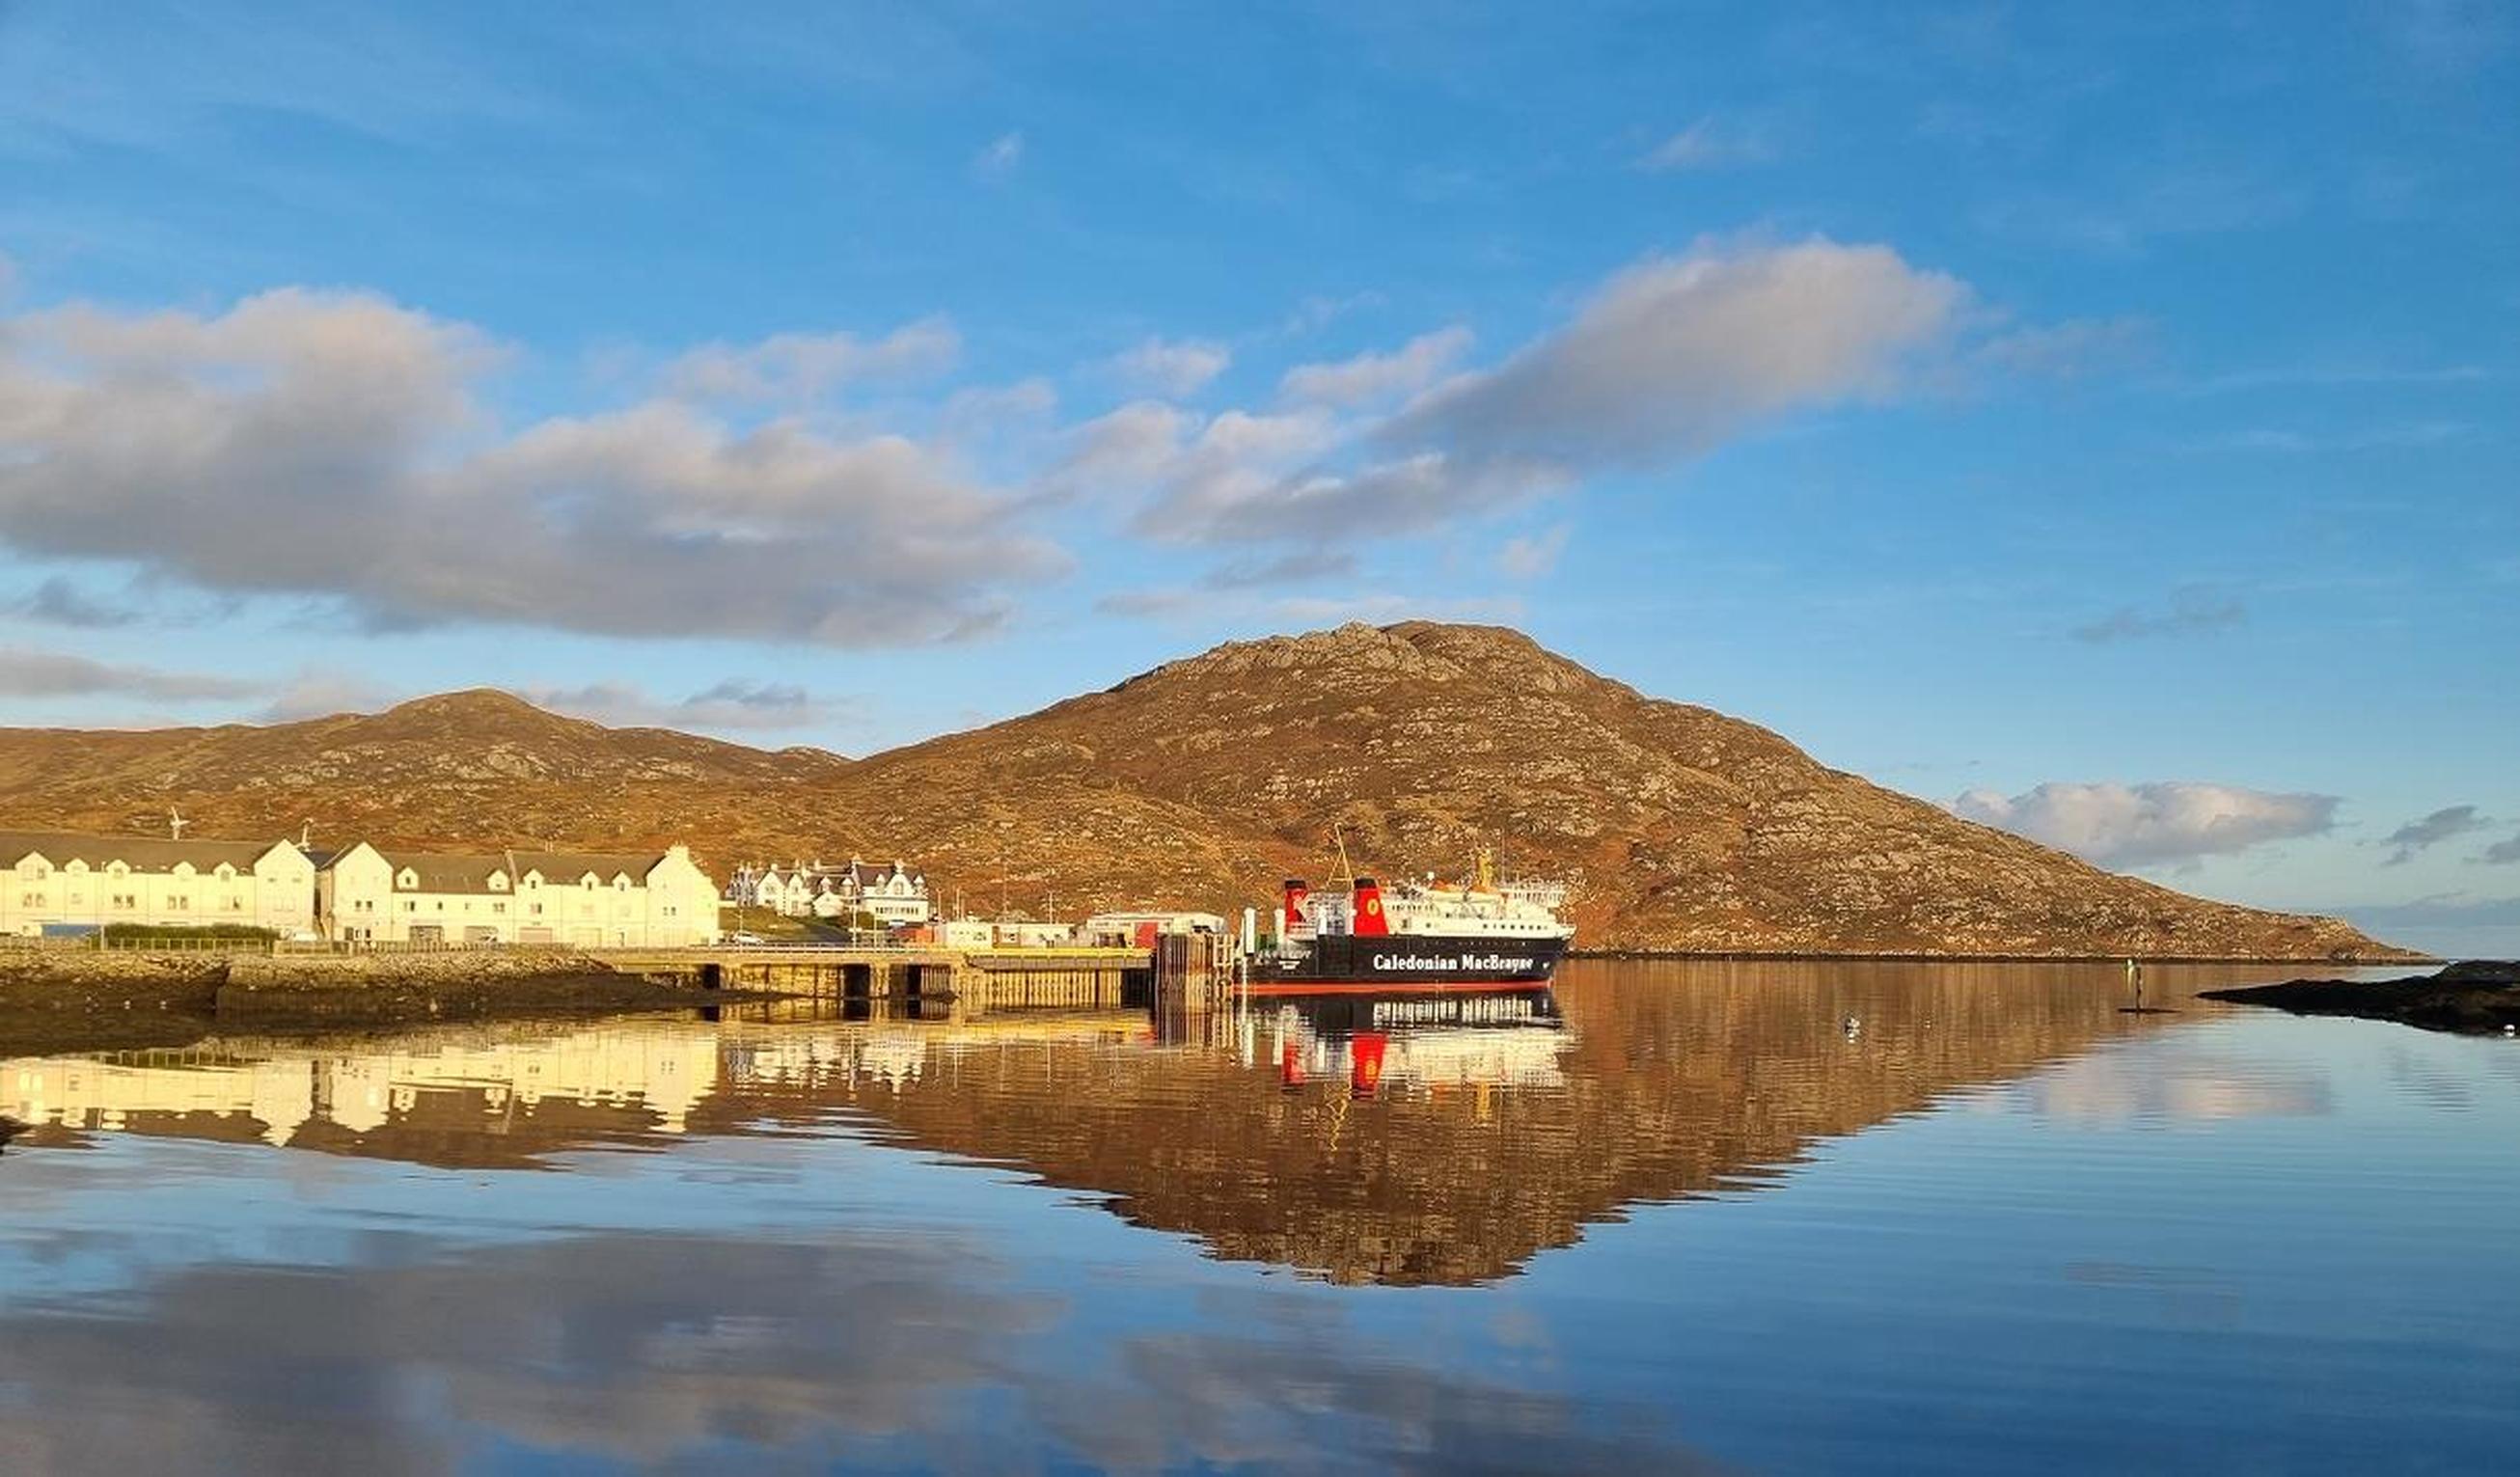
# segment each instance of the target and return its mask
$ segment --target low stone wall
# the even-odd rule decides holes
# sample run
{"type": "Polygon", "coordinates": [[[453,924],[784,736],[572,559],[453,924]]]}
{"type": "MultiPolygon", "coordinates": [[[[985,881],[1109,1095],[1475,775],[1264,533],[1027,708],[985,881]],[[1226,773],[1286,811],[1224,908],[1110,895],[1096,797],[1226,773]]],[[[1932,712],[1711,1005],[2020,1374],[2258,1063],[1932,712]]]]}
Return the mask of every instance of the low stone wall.
{"type": "Polygon", "coordinates": [[[299,1021],[390,1023],[451,1016],[691,1007],[742,996],[699,989],[697,979],[657,979],[617,971],[596,958],[561,951],[446,951],[357,955],[150,953],[137,951],[0,950],[0,1055],[29,1046],[92,1040],[99,1045],[180,1037],[188,1021],[196,1032],[220,1019],[239,1018],[266,1027],[299,1021]]]}
{"type": "Polygon", "coordinates": [[[229,959],[214,954],[39,949],[0,951],[0,1009],[50,1009],[208,1007],[215,992],[228,978],[229,959]]]}
{"type": "Polygon", "coordinates": [[[281,956],[235,959],[215,1002],[220,1015],[272,1015],[409,1019],[523,1008],[612,1008],[695,1004],[702,993],[692,985],[621,973],[598,959],[567,952],[485,950],[354,955],[281,956]]]}

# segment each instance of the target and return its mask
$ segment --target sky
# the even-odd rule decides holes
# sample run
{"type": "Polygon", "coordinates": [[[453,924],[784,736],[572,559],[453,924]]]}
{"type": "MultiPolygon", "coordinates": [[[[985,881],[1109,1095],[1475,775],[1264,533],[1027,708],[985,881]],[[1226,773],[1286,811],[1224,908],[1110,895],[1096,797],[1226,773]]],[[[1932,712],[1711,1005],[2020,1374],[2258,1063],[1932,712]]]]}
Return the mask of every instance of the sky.
{"type": "Polygon", "coordinates": [[[1639,690],[1757,720],[1833,765],[2173,886],[2264,906],[2339,910],[2391,937],[2456,953],[2520,952],[2520,4],[2439,1],[2215,5],[356,6],[0,3],[0,723],[90,726],[281,720],[491,685],[580,715],[862,753],[1027,711],[1227,639],[1416,617],[1501,622],[1639,690]]]}

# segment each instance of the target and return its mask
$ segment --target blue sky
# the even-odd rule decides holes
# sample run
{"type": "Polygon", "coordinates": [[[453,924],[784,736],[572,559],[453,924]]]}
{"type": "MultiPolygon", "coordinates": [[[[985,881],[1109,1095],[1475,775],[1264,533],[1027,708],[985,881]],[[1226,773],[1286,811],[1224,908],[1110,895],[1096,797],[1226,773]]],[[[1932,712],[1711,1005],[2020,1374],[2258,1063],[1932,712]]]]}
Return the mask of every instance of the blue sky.
{"type": "Polygon", "coordinates": [[[2335,908],[2445,949],[2520,948],[2519,506],[2512,442],[2520,336],[2520,10],[2506,4],[2170,6],[927,7],[86,7],[0,8],[0,707],[10,723],[202,722],[332,711],[457,686],[503,685],[586,714],[862,752],[1037,706],[1226,638],[1413,615],[1504,621],[1640,689],[1755,718],[1837,765],[2185,887],[2261,904],[2335,908]]]}

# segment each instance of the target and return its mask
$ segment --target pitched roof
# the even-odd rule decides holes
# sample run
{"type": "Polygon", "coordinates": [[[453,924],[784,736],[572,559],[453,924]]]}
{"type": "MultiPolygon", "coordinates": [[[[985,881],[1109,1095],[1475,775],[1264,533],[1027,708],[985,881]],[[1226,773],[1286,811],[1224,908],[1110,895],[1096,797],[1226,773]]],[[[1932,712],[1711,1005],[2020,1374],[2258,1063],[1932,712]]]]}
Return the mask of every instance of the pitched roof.
{"type": "MultiPolygon", "coordinates": [[[[615,875],[627,874],[634,883],[644,885],[649,873],[665,858],[663,853],[620,854],[582,852],[513,851],[490,853],[439,853],[375,847],[398,877],[406,869],[417,875],[417,891],[440,893],[489,893],[491,875],[504,873],[508,884],[497,891],[512,891],[527,873],[538,872],[546,883],[573,885],[590,871],[608,885],[615,875]]],[[[324,863],[330,869],[346,850],[324,863]]]]}
{"type": "Polygon", "coordinates": [[[394,871],[397,878],[407,870],[417,875],[416,891],[439,893],[484,893],[492,891],[488,879],[495,873],[505,873],[512,888],[518,873],[510,868],[505,854],[452,854],[380,849],[380,853],[394,871]]]}
{"type": "Polygon", "coordinates": [[[30,854],[40,854],[56,866],[65,866],[75,859],[98,871],[118,859],[135,872],[169,872],[180,863],[188,862],[200,873],[213,872],[222,862],[248,873],[256,861],[283,842],[115,836],[33,830],[0,830],[0,868],[12,868],[30,854]]]}
{"type": "Polygon", "coordinates": [[[634,883],[643,883],[649,873],[664,859],[664,853],[626,854],[580,852],[533,852],[518,851],[510,853],[518,876],[528,871],[539,871],[546,881],[564,880],[574,882],[590,871],[608,883],[614,875],[626,873],[634,883]]]}

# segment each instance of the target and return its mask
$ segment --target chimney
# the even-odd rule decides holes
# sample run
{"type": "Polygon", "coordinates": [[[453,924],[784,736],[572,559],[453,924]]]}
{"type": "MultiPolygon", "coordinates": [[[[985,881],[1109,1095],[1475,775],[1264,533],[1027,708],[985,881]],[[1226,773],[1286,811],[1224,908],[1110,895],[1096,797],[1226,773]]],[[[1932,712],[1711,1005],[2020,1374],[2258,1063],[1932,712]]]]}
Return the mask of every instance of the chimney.
{"type": "Polygon", "coordinates": [[[1305,924],[1303,906],[1308,896],[1308,884],[1302,878],[1287,878],[1283,882],[1280,932],[1284,936],[1305,924]]]}
{"type": "Polygon", "coordinates": [[[1350,926],[1354,935],[1371,937],[1387,936],[1390,931],[1376,879],[1370,876],[1357,876],[1353,884],[1353,918],[1350,926]]]}

